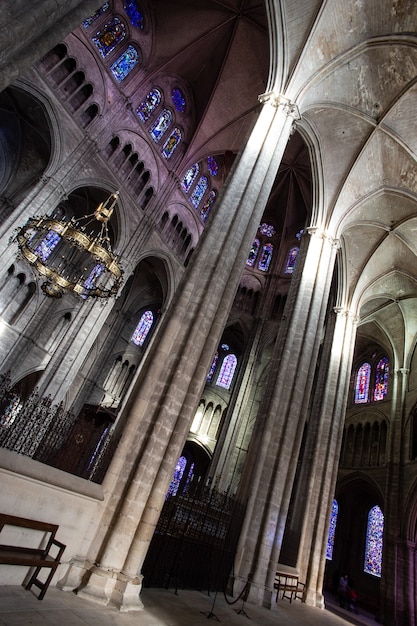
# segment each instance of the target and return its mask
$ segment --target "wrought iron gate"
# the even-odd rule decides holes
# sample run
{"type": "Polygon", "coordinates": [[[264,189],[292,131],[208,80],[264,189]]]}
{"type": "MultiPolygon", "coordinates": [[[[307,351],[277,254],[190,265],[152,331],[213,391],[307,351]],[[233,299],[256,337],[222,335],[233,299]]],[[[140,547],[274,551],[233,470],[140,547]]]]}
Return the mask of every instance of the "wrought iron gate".
{"type": "Polygon", "coordinates": [[[208,489],[194,497],[180,496],[168,496],[164,506],[142,569],[145,587],[170,587],[212,591],[225,589],[229,575],[232,571],[234,557],[246,507],[229,496],[208,489]]]}

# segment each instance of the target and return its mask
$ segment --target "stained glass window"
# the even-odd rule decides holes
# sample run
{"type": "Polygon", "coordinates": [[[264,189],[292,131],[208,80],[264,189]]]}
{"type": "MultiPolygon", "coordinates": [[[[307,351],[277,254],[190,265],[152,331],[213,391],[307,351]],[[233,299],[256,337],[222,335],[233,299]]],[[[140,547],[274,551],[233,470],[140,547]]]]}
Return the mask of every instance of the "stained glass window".
{"type": "Polygon", "coordinates": [[[9,402],[0,418],[0,427],[7,427],[11,425],[15,420],[17,416],[21,410],[23,406],[19,396],[13,393],[8,395],[9,402]]]}
{"type": "Polygon", "coordinates": [[[164,144],[162,150],[162,154],[167,160],[171,157],[176,148],[179,144],[181,140],[181,131],[177,128],[175,128],[170,135],[164,144]]]}
{"type": "Polygon", "coordinates": [[[368,397],[371,370],[371,367],[369,363],[363,363],[359,369],[357,375],[356,379],[355,392],[355,403],[364,403],[368,402],[369,395],[368,397]]]}
{"type": "Polygon", "coordinates": [[[113,75],[118,82],[120,82],[126,78],[126,77],[137,64],[139,61],[139,53],[133,45],[129,45],[124,53],[112,64],[110,68],[113,75]]]}
{"type": "Polygon", "coordinates": [[[172,114],[170,110],[164,109],[159,116],[149,131],[153,140],[157,143],[159,142],[162,136],[170,125],[172,120],[172,114]]]}
{"type": "Polygon", "coordinates": [[[267,224],[268,223],[264,223],[259,226],[259,233],[268,237],[273,237],[274,234],[275,236],[276,231],[273,225],[267,224]]]}
{"type": "Polygon", "coordinates": [[[329,529],[328,536],[326,554],[326,559],[332,560],[333,556],[334,543],[337,520],[338,514],[338,504],[336,500],[333,500],[332,509],[330,517],[329,529]]]}
{"type": "Polygon", "coordinates": [[[296,264],[297,257],[299,252],[299,248],[298,247],[294,247],[290,249],[285,269],[285,274],[292,274],[294,271],[296,264]]]}
{"type": "Polygon", "coordinates": [[[83,25],[85,29],[86,29],[94,23],[98,18],[109,10],[109,2],[105,2],[94,14],[90,16],[85,20],[83,21],[83,25]]]}
{"type": "Polygon", "coordinates": [[[269,243],[263,246],[261,255],[259,259],[258,266],[259,270],[266,272],[268,271],[272,259],[273,251],[273,245],[269,243]]]}
{"type": "Polygon", "coordinates": [[[207,159],[207,163],[209,172],[211,176],[217,176],[218,174],[219,168],[218,164],[216,160],[213,156],[209,156],[207,159]]]}
{"type": "Polygon", "coordinates": [[[135,0],[127,0],[124,5],[124,9],[132,25],[133,26],[142,30],[144,25],[144,20],[143,15],[138,8],[137,4],[135,0]]]}
{"type": "Polygon", "coordinates": [[[381,577],[382,565],[383,532],[384,528],[384,516],[379,506],[375,506],[369,511],[368,518],[366,538],[364,568],[364,572],[377,577],[381,577]]]}
{"type": "Polygon", "coordinates": [[[203,196],[206,191],[208,187],[208,180],[206,176],[202,176],[198,181],[190,197],[191,202],[195,208],[198,208],[203,196]]]}
{"type": "Polygon", "coordinates": [[[216,199],[216,192],[215,190],[211,190],[208,195],[201,209],[200,210],[200,214],[203,221],[205,223],[207,219],[211,209],[216,199]]]}
{"type": "Polygon", "coordinates": [[[131,339],[136,345],[141,346],[144,344],[145,340],[148,335],[152,325],[154,317],[152,311],[149,310],[144,312],[140,319],[132,336],[131,339]]]}
{"type": "Polygon", "coordinates": [[[34,251],[34,252],[41,260],[45,262],[47,260],[54,249],[61,240],[60,235],[54,231],[49,230],[47,234],[44,238],[38,245],[34,251]]]}
{"type": "Polygon", "coordinates": [[[184,192],[188,193],[191,187],[199,172],[199,166],[196,162],[193,166],[188,169],[181,183],[181,186],[184,191],[184,192]]]}
{"type": "MultiPolygon", "coordinates": [[[[175,496],[177,493],[187,465],[187,460],[185,456],[181,456],[178,460],[175,469],[174,474],[172,479],[168,490],[167,495],[175,496]]],[[[194,463],[192,463],[190,467],[184,488],[183,493],[186,493],[187,491],[193,475],[194,463]]]]}
{"type": "Polygon", "coordinates": [[[103,272],[104,271],[104,267],[101,263],[97,263],[93,268],[84,283],[83,286],[87,290],[95,288],[97,279],[98,279],[103,272]]]}
{"type": "Polygon", "coordinates": [[[379,361],[376,367],[375,385],[373,398],[375,402],[376,401],[383,400],[387,393],[388,388],[389,362],[387,357],[382,357],[379,361]]]}
{"type": "Polygon", "coordinates": [[[153,112],[159,104],[161,100],[161,92],[157,89],[152,89],[147,95],[145,99],[139,106],[136,110],[136,112],[141,121],[144,122],[148,120],[153,112]]]}
{"type": "Polygon", "coordinates": [[[177,88],[173,88],[175,89],[172,89],[172,100],[175,107],[178,112],[185,112],[186,102],[183,94],[181,90],[177,88]]]}
{"type": "Polygon", "coordinates": [[[215,355],[211,366],[207,377],[207,382],[211,382],[215,371],[219,356],[219,354],[217,350],[215,355]]]}
{"type": "Polygon", "coordinates": [[[253,267],[260,247],[260,242],[258,239],[254,239],[246,262],[246,266],[253,267]]]}
{"type": "Polygon", "coordinates": [[[126,34],[125,26],[124,25],[119,18],[115,17],[112,20],[105,24],[102,30],[98,32],[92,39],[99,51],[100,55],[104,58],[125,38],[126,34]]]}
{"type": "Polygon", "coordinates": [[[224,359],[222,363],[216,383],[216,385],[222,387],[226,389],[230,389],[231,384],[233,377],[237,364],[237,357],[233,354],[228,354],[224,359]]]}

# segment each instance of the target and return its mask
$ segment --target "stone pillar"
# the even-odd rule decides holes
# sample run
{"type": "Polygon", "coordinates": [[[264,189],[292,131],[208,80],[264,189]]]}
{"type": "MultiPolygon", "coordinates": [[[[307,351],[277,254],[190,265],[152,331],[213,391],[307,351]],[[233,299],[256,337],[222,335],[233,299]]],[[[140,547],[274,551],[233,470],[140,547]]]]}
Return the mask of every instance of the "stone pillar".
{"type": "Polygon", "coordinates": [[[174,468],[187,436],[203,389],[208,371],[236,292],[251,242],[259,224],[290,134],[295,110],[284,97],[268,94],[261,99],[264,104],[253,130],[216,207],[212,213],[196,251],[168,310],[161,322],[157,337],[150,349],[147,367],[141,371],[125,410],[126,423],[121,441],[110,468],[104,486],[110,493],[100,525],[90,548],[89,559],[98,563],[91,572],[87,583],[80,594],[102,603],[114,605],[125,611],[140,609],[141,568],[156,526],[174,468]]]}
{"type": "Polygon", "coordinates": [[[0,92],[4,89],[71,32],[87,17],[98,9],[102,3],[98,0],[42,0],[38,2],[30,3],[20,1],[3,3],[2,10],[2,21],[3,25],[0,29],[0,92]]]}
{"type": "Polygon", "coordinates": [[[393,386],[391,416],[391,428],[390,447],[388,453],[384,504],[383,508],[384,518],[384,532],[382,574],[380,590],[380,597],[382,602],[380,618],[383,624],[396,624],[396,626],[405,626],[411,623],[408,619],[409,605],[407,570],[407,539],[404,535],[401,520],[401,514],[405,511],[404,492],[404,486],[407,482],[404,470],[405,452],[407,448],[404,437],[406,418],[406,396],[408,385],[409,370],[405,368],[400,368],[393,377],[393,386]]]}
{"type": "Polygon", "coordinates": [[[323,589],[329,522],[336,484],[345,417],[345,413],[356,334],[357,318],[347,310],[338,307],[333,323],[328,321],[321,360],[323,377],[319,375],[309,418],[300,487],[297,493],[297,504],[302,510],[302,526],[297,563],[297,568],[301,580],[306,583],[305,601],[309,604],[324,607],[323,589]]]}
{"type": "Polygon", "coordinates": [[[235,572],[243,585],[250,574],[252,581],[250,596],[253,601],[265,605],[271,602],[275,572],[277,568],[304,428],[320,342],[322,334],[335,258],[335,248],[333,240],[313,227],[303,239],[281,326],[269,369],[270,373],[258,415],[247,461],[241,483],[243,490],[249,486],[248,493],[241,492],[242,499],[248,497],[247,512],[238,549],[235,572]]]}

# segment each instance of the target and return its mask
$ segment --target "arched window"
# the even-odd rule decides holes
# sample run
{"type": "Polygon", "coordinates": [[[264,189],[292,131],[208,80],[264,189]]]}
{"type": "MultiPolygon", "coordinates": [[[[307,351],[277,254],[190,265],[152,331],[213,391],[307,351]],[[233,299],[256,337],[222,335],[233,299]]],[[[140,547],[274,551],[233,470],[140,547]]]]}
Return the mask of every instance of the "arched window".
{"type": "Polygon", "coordinates": [[[285,274],[291,274],[294,272],[296,264],[297,257],[299,252],[299,248],[297,247],[292,247],[289,252],[285,269],[285,274]]]}
{"type": "Polygon", "coordinates": [[[200,214],[203,221],[205,223],[207,219],[211,209],[215,201],[216,197],[216,192],[215,190],[211,190],[206,199],[201,209],[200,210],[200,214]]]}
{"type": "Polygon", "coordinates": [[[273,249],[273,245],[270,243],[268,243],[263,246],[261,255],[259,260],[258,265],[259,270],[266,272],[269,270],[270,264],[272,259],[273,249]]]}
{"type": "Polygon", "coordinates": [[[141,347],[144,344],[145,340],[148,335],[153,323],[154,318],[152,311],[148,310],[143,313],[141,317],[131,338],[132,342],[141,347]]]}
{"type": "Polygon", "coordinates": [[[193,166],[188,169],[181,183],[182,190],[186,193],[188,193],[191,187],[199,172],[199,166],[196,162],[193,166]]]}
{"type": "Polygon", "coordinates": [[[126,0],[124,4],[124,9],[133,27],[143,29],[144,25],[144,20],[143,15],[139,9],[135,0],[126,0]]]}
{"type": "Polygon", "coordinates": [[[157,143],[159,142],[162,136],[170,125],[172,121],[172,114],[170,110],[164,109],[159,116],[155,122],[152,126],[149,132],[154,141],[157,143]]]}
{"type": "MultiPolygon", "coordinates": [[[[168,490],[167,495],[175,496],[177,493],[187,465],[187,460],[185,456],[181,456],[178,460],[175,469],[174,474],[172,479],[168,490]]],[[[186,493],[187,491],[193,475],[194,463],[191,463],[190,467],[188,471],[188,475],[182,493],[186,493]]]]}
{"type": "Polygon", "coordinates": [[[206,191],[208,187],[208,180],[206,176],[201,176],[196,185],[190,197],[190,200],[194,207],[198,208],[203,196],[206,191]]]}
{"type": "Polygon", "coordinates": [[[260,246],[260,242],[258,239],[254,239],[252,243],[251,249],[248,256],[246,263],[247,266],[252,267],[254,266],[256,259],[260,246]]]}
{"type": "Polygon", "coordinates": [[[161,100],[161,92],[157,89],[152,89],[147,95],[145,99],[139,106],[136,110],[136,112],[141,121],[144,122],[148,120],[153,112],[159,104],[161,100]]]}
{"type": "Polygon", "coordinates": [[[370,381],[371,367],[369,363],[363,363],[359,369],[357,375],[356,379],[355,392],[355,403],[364,403],[368,402],[369,386],[370,381]]]}
{"type": "Polygon", "coordinates": [[[326,554],[326,559],[332,560],[333,556],[334,543],[337,520],[338,514],[338,504],[336,500],[333,500],[332,509],[330,517],[329,529],[328,536],[326,554]]]}
{"type": "Polygon", "coordinates": [[[123,81],[126,77],[139,62],[139,54],[137,50],[133,45],[129,45],[125,52],[111,65],[110,69],[113,75],[117,82],[123,81]]]}
{"type": "Polygon", "coordinates": [[[113,51],[117,44],[123,41],[126,35],[126,30],[124,25],[119,18],[115,17],[104,25],[103,29],[96,34],[92,39],[98,49],[100,55],[104,58],[113,51]]]}
{"type": "Polygon", "coordinates": [[[94,14],[90,16],[85,20],[83,21],[83,25],[85,29],[89,28],[98,18],[109,10],[109,2],[105,2],[94,14]]]}
{"type": "Polygon", "coordinates": [[[175,128],[170,135],[164,144],[162,150],[162,154],[167,160],[171,157],[176,148],[179,144],[181,140],[181,131],[177,128],[175,128]]]}
{"type": "Polygon", "coordinates": [[[47,234],[38,245],[34,251],[34,254],[38,256],[41,260],[45,262],[49,257],[57,245],[61,240],[61,238],[59,234],[52,230],[49,230],[47,234]]]}
{"type": "Polygon", "coordinates": [[[237,364],[237,359],[234,354],[230,354],[225,357],[221,366],[217,380],[215,385],[222,387],[226,389],[230,389],[231,384],[233,377],[237,364]]]}
{"type": "Polygon", "coordinates": [[[375,382],[374,392],[373,397],[374,401],[383,400],[387,394],[388,386],[389,362],[387,357],[382,357],[379,361],[376,367],[375,382]]]}
{"type": "Polygon", "coordinates": [[[364,572],[381,578],[382,564],[383,530],[384,530],[384,516],[379,506],[375,506],[369,510],[366,536],[364,567],[364,572]]]}
{"type": "Polygon", "coordinates": [[[215,158],[212,156],[208,156],[207,159],[207,163],[209,172],[211,176],[217,176],[219,171],[219,167],[217,162],[215,158]]]}
{"type": "Polygon", "coordinates": [[[219,354],[217,350],[215,355],[211,366],[207,377],[207,382],[211,382],[215,371],[219,356],[219,354]]]}
{"type": "Polygon", "coordinates": [[[173,88],[172,91],[171,95],[172,97],[172,101],[177,111],[182,113],[185,112],[186,104],[186,102],[183,94],[181,90],[177,88],[173,88]]]}

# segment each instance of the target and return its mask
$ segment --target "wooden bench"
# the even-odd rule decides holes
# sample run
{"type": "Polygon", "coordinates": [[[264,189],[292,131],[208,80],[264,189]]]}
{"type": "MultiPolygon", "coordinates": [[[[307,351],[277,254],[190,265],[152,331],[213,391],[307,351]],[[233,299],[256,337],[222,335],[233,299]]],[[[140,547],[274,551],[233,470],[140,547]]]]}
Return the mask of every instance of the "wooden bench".
{"type": "Polygon", "coordinates": [[[284,572],[276,572],[275,577],[274,588],[277,589],[276,601],[278,601],[279,594],[282,593],[281,598],[289,599],[290,603],[291,603],[293,599],[303,599],[303,595],[305,588],[305,584],[299,581],[298,575],[284,572]]]}
{"type": "Polygon", "coordinates": [[[45,547],[26,547],[18,545],[12,545],[0,544],[0,564],[19,565],[36,567],[25,587],[28,591],[34,585],[41,590],[37,598],[42,601],[62,556],[66,546],[55,539],[55,535],[58,529],[58,525],[52,524],[5,514],[0,514],[0,534],[5,526],[18,527],[43,532],[41,541],[38,545],[46,541],[45,547]],[[47,577],[45,583],[37,578],[42,568],[49,568],[50,572],[47,577]],[[50,554],[51,550],[57,554],[50,554]]]}

